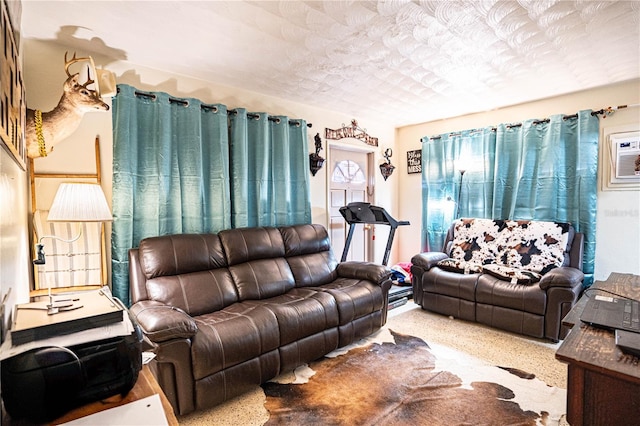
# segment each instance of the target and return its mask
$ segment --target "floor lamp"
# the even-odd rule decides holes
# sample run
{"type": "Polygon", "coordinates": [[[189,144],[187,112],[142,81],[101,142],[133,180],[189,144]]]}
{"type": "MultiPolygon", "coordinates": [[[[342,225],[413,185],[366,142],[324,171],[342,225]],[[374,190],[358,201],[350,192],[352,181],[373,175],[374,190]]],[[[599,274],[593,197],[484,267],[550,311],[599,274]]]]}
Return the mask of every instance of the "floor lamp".
{"type": "Polygon", "coordinates": [[[464,173],[467,171],[463,169],[459,170],[460,174],[460,177],[458,185],[458,190],[456,206],[456,212],[455,219],[459,218],[460,207],[461,195],[462,184],[464,173]]]}
{"type": "MultiPolygon", "coordinates": [[[[104,222],[113,220],[104,192],[99,184],[89,183],[62,183],[59,187],[52,203],[47,220],[51,222],[104,222]]],[[[35,265],[44,265],[46,261],[43,240],[48,239],[54,239],[68,243],[72,243],[81,237],[83,229],[80,225],[78,235],[69,239],[64,239],[54,235],[45,235],[39,238],[36,247],[36,259],[32,260],[35,265]]],[[[49,286],[49,295],[50,303],[47,307],[50,313],[56,313],[58,309],[62,309],[69,306],[57,306],[51,295],[51,290],[49,286]]]]}

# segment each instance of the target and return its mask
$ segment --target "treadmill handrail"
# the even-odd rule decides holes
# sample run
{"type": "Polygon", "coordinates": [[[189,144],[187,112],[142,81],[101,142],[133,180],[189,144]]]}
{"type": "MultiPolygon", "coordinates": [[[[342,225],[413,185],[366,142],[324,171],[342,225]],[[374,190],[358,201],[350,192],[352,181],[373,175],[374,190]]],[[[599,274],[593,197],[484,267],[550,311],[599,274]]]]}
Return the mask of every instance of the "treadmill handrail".
{"type": "Polygon", "coordinates": [[[356,203],[351,203],[346,206],[339,207],[339,211],[350,226],[348,234],[341,259],[341,263],[345,261],[350,247],[355,224],[376,224],[387,225],[391,227],[382,264],[387,265],[396,228],[399,226],[410,225],[410,221],[398,221],[391,217],[387,211],[383,208],[378,206],[374,206],[369,203],[360,202],[356,203]],[[359,217],[355,214],[354,209],[361,210],[365,219],[359,217]]]}

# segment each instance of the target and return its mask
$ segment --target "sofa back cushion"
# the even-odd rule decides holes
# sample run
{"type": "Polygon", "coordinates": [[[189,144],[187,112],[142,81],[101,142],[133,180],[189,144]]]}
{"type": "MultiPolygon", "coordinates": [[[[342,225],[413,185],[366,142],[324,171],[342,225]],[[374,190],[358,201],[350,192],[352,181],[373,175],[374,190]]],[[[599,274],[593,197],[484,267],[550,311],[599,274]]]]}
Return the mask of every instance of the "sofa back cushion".
{"type": "Polygon", "coordinates": [[[141,241],[139,247],[139,254],[141,269],[147,279],[162,276],[173,275],[208,270],[227,266],[226,258],[220,240],[216,234],[178,234],[146,238],[141,241]]]}
{"type": "Polygon", "coordinates": [[[220,240],[216,234],[179,234],[144,239],[140,243],[138,253],[141,270],[147,279],[145,283],[148,298],[182,309],[191,315],[199,315],[221,309],[237,301],[238,295],[229,271],[226,267],[226,261],[220,240]]]}
{"type": "MultiPolygon", "coordinates": [[[[441,268],[458,272],[471,273],[484,271],[488,273],[499,274],[507,279],[513,274],[501,274],[505,271],[533,273],[533,282],[540,274],[544,274],[553,268],[570,264],[570,252],[575,234],[574,228],[567,223],[531,220],[498,220],[475,218],[462,218],[453,223],[450,232],[450,241],[447,245],[450,258],[437,263],[441,268]],[[495,265],[500,267],[492,266],[484,269],[483,265],[495,265]]],[[[530,280],[530,274],[526,274],[527,280],[530,280]]]]}
{"type": "Polygon", "coordinates": [[[255,260],[276,258],[285,256],[284,242],[281,235],[277,228],[269,227],[257,227],[253,228],[240,228],[224,230],[218,233],[229,266],[233,266],[239,264],[255,260]]]}
{"type": "Polygon", "coordinates": [[[333,282],[337,277],[336,269],[338,264],[332,252],[328,233],[323,226],[314,224],[298,225],[279,228],[284,242],[286,259],[294,276],[297,287],[317,286],[333,282]]]}
{"type": "Polygon", "coordinates": [[[168,276],[157,277],[146,281],[146,288],[149,299],[182,309],[192,316],[196,316],[220,310],[238,301],[238,295],[228,268],[218,268],[213,270],[168,276]]]}
{"type": "Polygon", "coordinates": [[[228,261],[229,269],[238,292],[239,300],[253,300],[269,298],[283,294],[295,287],[293,274],[285,258],[285,250],[282,236],[277,228],[267,227],[260,227],[256,228],[241,228],[225,230],[218,234],[228,261]]]}
{"type": "Polygon", "coordinates": [[[481,265],[494,262],[499,255],[497,241],[500,237],[500,235],[505,226],[505,222],[501,220],[481,219],[472,218],[470,219],[463,218],[456,221],[453,226],[453,238],[449,254],[450,258],[460,261],[477,265],[481,265]]]}
{"type": "Polygon", "coordinates": [[[566,223],[542,221],[531,221],[525,220],[515,221],[511,220],[506,222],[506,227],[499,240],[500,250],[500,257],[498,263],[509,267],[543,274],[556,267],[562,266],[565,262],[565,253],[570,246],[569,240],[571,225],[566,223]]]}
{"type": "Polygon", "coordinates": [[[249,300],[256,300],[269,298],[284,294],[295,286],[293,275],[285,259],[283,258],[275,258],[273,259],[263,259],[247,262],[229,267],[230,272],[237,289],[240,301],[249,300]]]}

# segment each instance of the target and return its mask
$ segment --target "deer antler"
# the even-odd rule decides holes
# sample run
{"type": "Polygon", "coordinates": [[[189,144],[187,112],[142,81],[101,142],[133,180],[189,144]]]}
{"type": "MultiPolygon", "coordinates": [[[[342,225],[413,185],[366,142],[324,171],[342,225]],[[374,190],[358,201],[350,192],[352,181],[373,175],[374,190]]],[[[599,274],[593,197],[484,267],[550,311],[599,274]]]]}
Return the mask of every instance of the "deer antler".
{"type": "Polygon", "coordinates": [[[91,67],[87,66],[88,71],[87,72],[87,80],[82,86],[82,87],[87,88],[88,85],[95,83],[95,82],[90,76],[91,71],[91,67]]]}
{"type": "Polygon", "coordinates": [[[82,61],[89,60],[90,60],[90,57],[85,57],[77,58],[76,56],[76,52],[74,52],[73,57],[71,60],[67,60],[67,56],[68,52],[65,52],[65,57],[64,55],[65,63],[65,71],[68,77],[72,77],[69,71],[69,67],[75,63],[82,61]]]}

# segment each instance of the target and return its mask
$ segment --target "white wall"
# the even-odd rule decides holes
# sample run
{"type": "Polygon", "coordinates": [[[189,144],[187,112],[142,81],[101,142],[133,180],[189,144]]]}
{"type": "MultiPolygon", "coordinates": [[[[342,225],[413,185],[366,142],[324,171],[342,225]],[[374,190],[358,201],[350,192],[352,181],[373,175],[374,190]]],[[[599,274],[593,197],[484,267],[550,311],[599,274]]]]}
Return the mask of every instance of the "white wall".
{"type": "MultiPolygon", "coordinates": [[[[376,150],[376,166],[383,161],[382,153],[386,147],[394,147],[393,162],[397,167],[391,178],[385,182],[376,169],[376,204],[383,206],[397,219],[410,221],[412,225],[399,227],[389,264],[408,260],[420,250],[421,204],[421,183],[419,174],[408,175],[406,169],[406,151],[419,149],[422,136],[518,121],[535,117],[542,118],[554,114],[572,114],[581,109],[597,109],[611,105],[633,104],[640,102],[640,83],[635,81],[501,109],[395,129],[390,124],[360,116],[355,112],[350,115],[314,108],[312,96],[305,105],[213,83],[142,67],[123,61],[110,61],[95,54],[96,65],[115,72],[118,83],[129,84],[142,90],[166,92],[178,97],[194,97],[210,103],[222,103],[230,108],[245,107],[252,111],[260,111],[304,119],[314,125],[309,131],[309,152],[314,152],[313,137],[317,132],[324,136],[324,128],[337,128],[354,118],[372,135],[379,138],[381,144],[376,150]]],[[[596,279],[605,279],[611,271],[640,273],[640,195],[639,191],[604,192],[598,191],[597,247],[596,254],[596,279]]],[[[93,140],[100,135],[104,190],[111,199],[112,148],[111,113],[87,113],[77,132],[57,147],[53,154],[45,159],[36,159],[36,170],[47,172],[93,172],[93,140]]],[[[24,40],[24,73],[28,107],[48,111],[58,103],[64,78],[63,58],[66,48],[49,42],[24,40]]],[[[327,226],[327,165],[314,177],[310,177],[313,221],[327,226]]],[[[639,122],[639,108],[619,111],[601,122],[601,128],[639,122]]],[[[58,183],[39,183],[38,200],[42,208],[48,208],[58,183]]],[[[376,233],[376,260],[382,257],[388,229],[378,229],[376,233]]],[[[345,141],[331,143],[364,147],[360,141],[345,141]]],[[[323,157],[327,158],[328,144],[323,137],[323,157]]],[[[78,52],[79,57],[92,52],[78,52]]]]}
{"type": "MultiPolygon", "coordinates": [[[[496,110],[404,127],[397,130],[397,150],[399,157],[406,158],[407,151],[421,148],[420,139],[425,136],[520,121],[532,118],[543,118],[556,114],[573,114],[579,110],[590,109],[597,110],[611,106],[640,104],[640,80],[623,83],[496,110]]],[[[640,274],[640,190],[624,191],[603,191],[599,182],[597,216],[596,241],[595,280],[605,280],[611,272],[620,272],[640,274]]],[[[421,176],[417,174],[408,175],[405,171],[399,174],[399,216],[412,222],[411,229],[399,228],[399,241],[401,241],[398,257],[407,260],[420,251],[420,229],[422,209],[421,202],[421,176]]],[[[601,149],[604,142],[603,133],[605,128],[627,125],[636,125],[636,129],[640,129],[640,108],[628,108],[619,110],[605,119],[600,118],[601,141],[601,149]]],[[[600,167],[599,176],[602,172],[600,167]]]]}
{"type": "Polygon", "coordinates": [[[28,205],[27,174],[13,159],[5,149],[0,148],[0,301],[8,294],[3,321],[8,321],[14,303],[23,303],[28,301],[30,276],[29,272],[30,262],[27,214],[28,205]]]}
{"type": "MultiPolygon", "coordinates": [[[[382,152],[388,147],[393,147],[395,132],[393,125],[357,115],[347,115],[313,107],[313,97],[309,97],[307,104],[296,103],[243,90],[139,66],[123,61],[110,61],[98,55],[92,55],[98,68],[105,68],[115,73],[117,82],[130,85],[145,91],[162,91],[177,97],[193,97],[208,103],[223,103],[229,108],[244,107],[251,111],[304,119],[314,125],[308,132],[309,152],[315,152],[313,135],[319,133],[323,140],[323,150],[319,154],[327,158],[328,147],[324,135],[324,128],[338,128],[355,118],[369,134],[379,138],[380,145],[375,151],[377,159],[376,164],[383,162],[382,152]]],[[[103,179],[102,185],[108,200],[111,200],[112,180],[112,124],[110,112],[92,112],[86,114],[78,130],[58,146],[48,157],[35,159],[35,169],[42,172],[90,173],[94,171],[93,143],[96,135],[100,136],[103,179]]],[[[44,41],[24,40],[24,75],[28,108],[49,111],[55,107],[62,93],[62,84],[66,77],[63,66],[66,47],[44,41]]],[[[310,173],[312,212],[313,222],[327,226],[327,166],[323,167],[314,177],[310,173]]],[[[386,183],[376,171],[376,203],[394,214],[397,207],[396,189],[397,185],[397,172],[386,183]]],[[[37,180],[39,209],[48,209],[59,182],[37,180]]],[[[376,239],[376,259],[383,256],[386,234],[376,239]]],[[[367,147],[362,141],[344,140],[331,143],[367,147]]],[[[77,51],[78,57],[93,53],[77,51]]]]}
{"type": "MultiPolygon", "coordinates": [[[[26,172],[14,159],[7,149],[3,145],[0,149],[0,302],[6,301],[4,316],[0,317],[3,325],[10,326],[9,321],[11,320],[13,307],[16,303],[26,303],[29,297],[30,268],[31,264],[29,244],[29,220],[28,211],[29,205],[28,176],[26,172]]],[[[11,6],[9,11],[18,22],[14,22],[14,27],[20,28],[19,10],[11,6]]],[[[18,50],[21,59],[23,56],[23,50],[21,46],[18,50]]]]}

